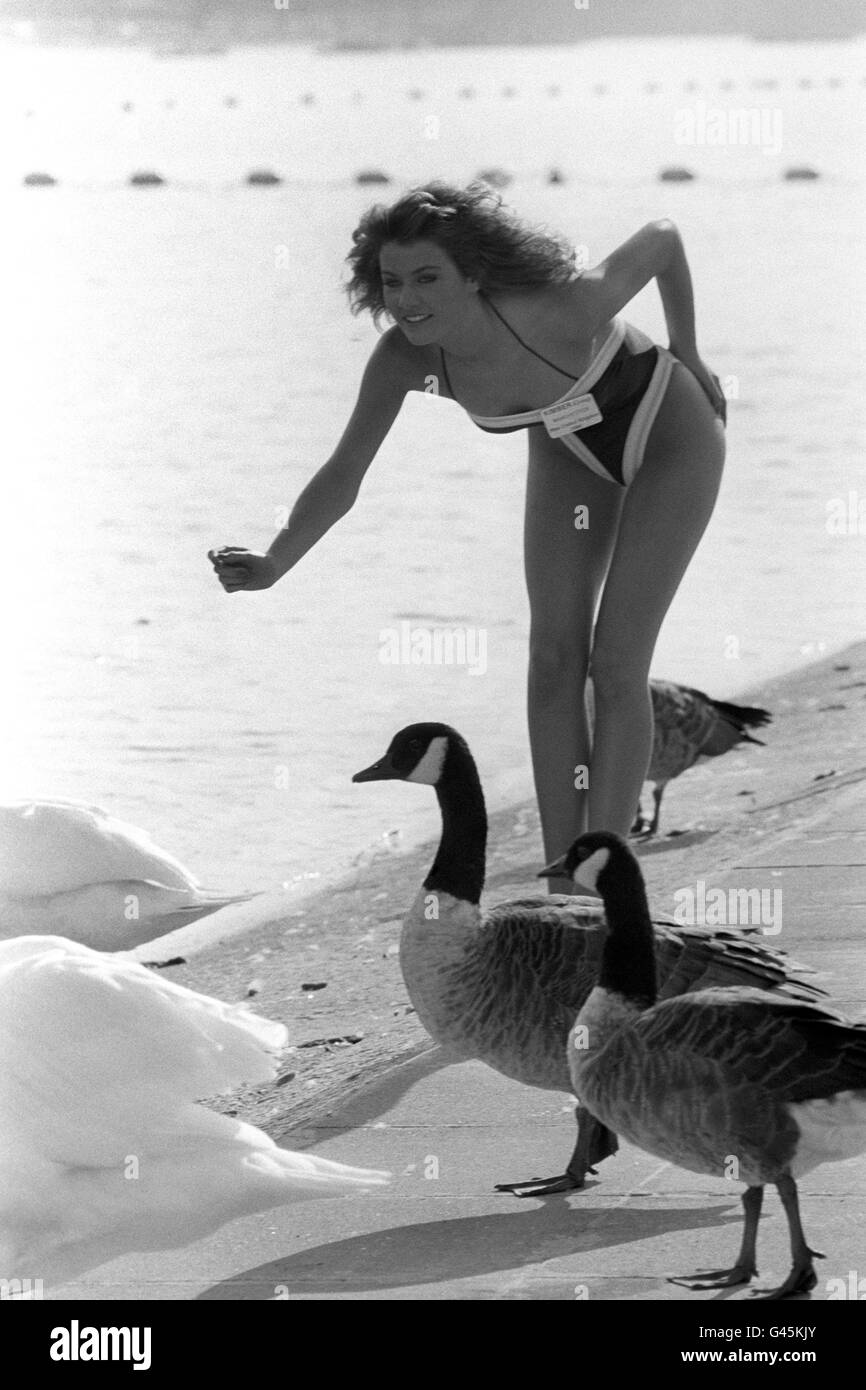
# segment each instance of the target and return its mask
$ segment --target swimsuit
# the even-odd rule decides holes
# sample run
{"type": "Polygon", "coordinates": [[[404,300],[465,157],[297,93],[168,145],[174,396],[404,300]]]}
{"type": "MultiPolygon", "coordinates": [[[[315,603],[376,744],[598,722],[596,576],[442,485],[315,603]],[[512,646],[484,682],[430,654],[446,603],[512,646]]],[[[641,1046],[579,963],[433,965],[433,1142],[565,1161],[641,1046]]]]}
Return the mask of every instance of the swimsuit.
{"type": "MultiPolygon", "coordinates": [[[[658,346],[639,330],[615,319],[603,345],[579,379],[562,369],[524,342],[489,300],[485,301],[521,346],[574,383],[567,392],[549,407],[503,416],[480,416],[467,411],[474,423],[487,432],[509,432],[526,427],[543,426],[596,474],[627,488],[642,464],[647,438],[660,406],[676,359],[669,351],[658,346]]],[[[440,347],[443,375],[451,397],[456,400],[449,378],[444,356],[440,347]]]]}

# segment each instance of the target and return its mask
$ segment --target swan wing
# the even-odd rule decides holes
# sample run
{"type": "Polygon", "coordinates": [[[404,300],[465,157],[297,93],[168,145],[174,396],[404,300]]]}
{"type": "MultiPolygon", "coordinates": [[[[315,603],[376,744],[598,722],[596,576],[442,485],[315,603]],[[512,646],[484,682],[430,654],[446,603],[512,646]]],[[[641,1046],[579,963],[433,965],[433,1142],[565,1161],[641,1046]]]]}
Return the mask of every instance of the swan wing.
{"type": "Polygon", "coordinates": [[[151,880],[176,888],[197,889],[197,883],[179,861],[156,845],[145,831],[124,822],[95,807],[75,803],[44,801],[25,801],[0,805],[0,889],[13,897],[52,894],[100,882],[129,879],[151,880]]]}
{"type": "Polygon", "coordinates": [[[244,1005],[228,1004],[179,986],[138,964],[102,954],[57,937],[26,937],[0,943],[0,1051],[5,1059],[0,1080],[0,1150],[23,1135],[48,1157],[67,1163],[98,1163],[113,1147],[114,1138],[121,1133],[128,1153],[144,1142],[154,1123],[169,1124],[172,1111],[245,1082],[265,1080],[275,1074],[277,1053],[286,1041],[286,1028],[253,1014],[244,1005]]]}

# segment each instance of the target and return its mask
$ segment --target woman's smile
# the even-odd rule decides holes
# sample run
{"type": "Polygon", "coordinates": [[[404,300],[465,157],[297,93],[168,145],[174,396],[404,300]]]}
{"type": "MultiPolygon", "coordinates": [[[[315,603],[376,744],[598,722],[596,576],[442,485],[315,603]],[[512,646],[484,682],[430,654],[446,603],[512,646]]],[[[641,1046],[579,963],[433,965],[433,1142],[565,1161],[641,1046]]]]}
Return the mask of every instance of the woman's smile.
{"type": "Polygon", "coordinates": [[[391,317],[409,336],[433,327],[447,335],[465,323],[467,310],[474,297],[473,282],[468,281],[446,253],[433,242],[421,239],[411,243],[387,242],[380,253],[380,270],[384,305],[391,317]]]}

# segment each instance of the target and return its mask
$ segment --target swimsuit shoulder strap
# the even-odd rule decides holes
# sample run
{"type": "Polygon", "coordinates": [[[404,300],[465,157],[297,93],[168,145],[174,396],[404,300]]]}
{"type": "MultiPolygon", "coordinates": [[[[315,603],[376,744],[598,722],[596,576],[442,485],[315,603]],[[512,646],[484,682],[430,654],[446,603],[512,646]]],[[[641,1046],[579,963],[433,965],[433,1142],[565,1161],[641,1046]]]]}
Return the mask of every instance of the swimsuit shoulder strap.
{"type": "Polygon", "coordinates": [[[487,296],[482,296],[496,316],[523,348],[561,374],[574,381],[579,380],[573,373],[566,371],[529,345],[518,333],[487,296]]]}

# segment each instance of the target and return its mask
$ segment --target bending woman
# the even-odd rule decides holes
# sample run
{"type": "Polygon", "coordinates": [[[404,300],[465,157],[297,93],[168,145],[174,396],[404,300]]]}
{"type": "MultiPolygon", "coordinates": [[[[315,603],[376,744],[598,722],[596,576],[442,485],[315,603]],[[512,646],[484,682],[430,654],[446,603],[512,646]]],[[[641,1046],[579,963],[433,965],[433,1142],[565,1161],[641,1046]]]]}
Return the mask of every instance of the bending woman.
{"type": "MultiPolygon", "coordinates": [[[[437,183],[367,212],[354,233],[348,290],[353,310],[394,320],[370,356],[354,411],[333,454],[300,494],[288,522],[264,555],[231,546],[209,553],[225,591],[269,589],[354,505],[362,481],[409,391],[429,389],[431,376],[485,431],[527,430],[529,462],[525,520],[525,566],[530,604],[529,730],[546,857],[555,858],[585,829],[629,833],[651,752],[652,716],[647,677],[660,626],[713,510],[723,468],[725,404],[720,385],[698,356],[691,280],[679,232],[668,220],[649,223],[594,268],[577,273],[574,253],[562,239],[524,225],[487,186],[454,187],[437,183]],[[653,278],[660,291],[671,345],[666,350],[614,316],[653,278]],[[594,683],[595,725],[591,741],[584,705],[588,673],[594,683]]],[[[554,891],[574,891],[571,883],[552,882],[554,891]]]]}

